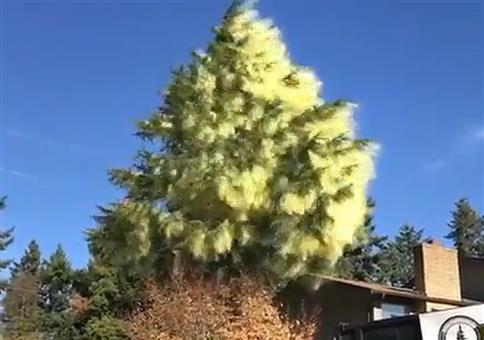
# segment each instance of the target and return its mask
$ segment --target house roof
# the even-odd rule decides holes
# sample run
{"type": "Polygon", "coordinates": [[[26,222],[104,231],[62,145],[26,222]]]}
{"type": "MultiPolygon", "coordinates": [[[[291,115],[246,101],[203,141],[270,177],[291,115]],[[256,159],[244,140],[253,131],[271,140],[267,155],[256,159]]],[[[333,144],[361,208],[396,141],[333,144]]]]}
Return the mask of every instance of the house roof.
{"type": "Polygon", "coordinates": [[[329,276],[319,276],[323,281],[352,286],[368,290],[371,294],[387,296],[393,296],[397,297],[430,302],[459,306],[464,306],[478,304],[479,302],[467,299],[459,300],[430,296],[426,295],[419,291],[411,289],[394,287],[375,283],[360,281],[346,279],[329,276]]]}

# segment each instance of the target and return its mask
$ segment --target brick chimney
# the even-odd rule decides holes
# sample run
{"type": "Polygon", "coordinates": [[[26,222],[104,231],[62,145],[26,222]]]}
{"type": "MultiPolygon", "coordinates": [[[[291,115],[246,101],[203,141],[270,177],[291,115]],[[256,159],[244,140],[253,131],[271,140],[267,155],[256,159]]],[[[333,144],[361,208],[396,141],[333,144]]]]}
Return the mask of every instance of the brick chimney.
{"type": "MultiPolygon", "coordinates": [[[[461,289],[459,269],[458,252],[454,249],[450,249],[445,247],[435,240],[420,244],[415,249],[415,281],[417,290],[426,295],[432,297],[436,297],[459,301],[461,300],[461,289]]],[[[448,305],[425,302],[424,310],[428,311],[445,309],[453,306],[448,305]]]]}

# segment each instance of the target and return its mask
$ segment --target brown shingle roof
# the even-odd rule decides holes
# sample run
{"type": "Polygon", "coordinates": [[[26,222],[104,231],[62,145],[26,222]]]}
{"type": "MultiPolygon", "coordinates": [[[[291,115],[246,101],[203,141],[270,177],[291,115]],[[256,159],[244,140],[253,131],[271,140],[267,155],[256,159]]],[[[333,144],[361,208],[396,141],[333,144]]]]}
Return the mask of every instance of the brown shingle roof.
{"type": "Polygon", "coordinates": [[[378,294],[398,297],[431,302],[460,306],[464,306],[477,304],[480,302],[469,300],[457,300],[439,297],[428,296],[419,291],[405,288],[401,288],[384,285],[375,283],[360,281],[346,279],[329,276],[318,276],[324,281],[347,285],[369,290],[371,294],[378,294]]]}

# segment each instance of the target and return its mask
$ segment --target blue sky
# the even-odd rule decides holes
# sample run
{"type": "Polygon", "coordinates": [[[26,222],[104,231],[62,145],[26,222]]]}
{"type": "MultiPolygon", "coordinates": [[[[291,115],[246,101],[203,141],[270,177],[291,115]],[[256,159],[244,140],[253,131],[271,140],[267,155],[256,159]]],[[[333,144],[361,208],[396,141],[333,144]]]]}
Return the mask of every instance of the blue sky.
{"type": "MultiPolygon", "coordinates": [[[[133,135],[135,122],[148,116],[160,102],[159,94],[168,84],[171,68],[187,61],[191,50],[204,47],[211,37],[210,28],[219,22],[229,1],[160,1],[19,2],[9,1],[2,3],[1,107],[0,194],[8,196],[8,207],[1,220],[3,226],[14,225],[16,241],[6,255],[17,257],[32,237],[38,240],[45,255],[51,254],[57,243],[62,243],[75,266],[85,265],[88,254],[82,230],[93,225],[91,216],[96,213],[96,206],[121,198],[122,194],[107,181],[107,168],[128,166],[140,142],[133,135]]],[[[377,202],[376,221],[379,233],[393,234],[402,223],[409,222],[426,229],[426,234],[440,237],[446,233],[446,224],[454,201],[463,196],[468,197],[476,208],[484,213],[484,23],[483,3],[476,1],[286,1],[262,1],[259,6],[262,14],[273,18],[282,31],[292,57],[296,62],[314,68],[324,84],[323,97],[327,99],[348,98],[360,103],[357,118],[360,136],[376,139],[382,147],[377,166],[377,176],[370,190],[377,202]]]]}

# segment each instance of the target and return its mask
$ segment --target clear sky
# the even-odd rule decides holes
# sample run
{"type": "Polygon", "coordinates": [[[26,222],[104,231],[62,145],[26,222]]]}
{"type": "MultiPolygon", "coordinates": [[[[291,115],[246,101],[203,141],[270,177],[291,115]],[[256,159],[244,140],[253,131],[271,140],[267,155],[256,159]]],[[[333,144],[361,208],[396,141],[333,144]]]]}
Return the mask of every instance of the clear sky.
{"type": "MultiPolygon", "coordinates": [[[[16,241],[6,256],[18,256],[32,237],[38,240],[45,255],[51,254],[57,243],[62,243],[75,266],[85,265],[88,254],[82,230],[93,225],[92,215],[96,213],[96,206],[118,199],[123,195],[107,181],[107,168],[128,166],[140,142],[133,135],[135,122],[148,116],[160,102],[160,94],[169,82],[171,68],[187,61],[191,50],[205,47],[211,36],[210,28],[219,22],[230,1],[60,1],[18,2],[5,0],[1,5],[1,132],[0,194],[8,196],[8,207],[0,222],[4,226],[14,225],[16,241]]],[[[382,147],[371,192],[377,203],[376,220],[378,232],[393,234],[402,223],[409,222],[426,229],[426,234],[440,237],[446,233],[446,224],[454,202],[462,196],[468,197],[476,208],[484,213],[484,20],[483,3],[479,1],[348,1],[262,1],[259,6],[262,15],[272,17],[282,31],[292,57],[296,62],[314,68],[324,84],[323,97],[330,100],[343,97],[361,104],[356,116],[361,137],[376,139],[382,147]]]]}

